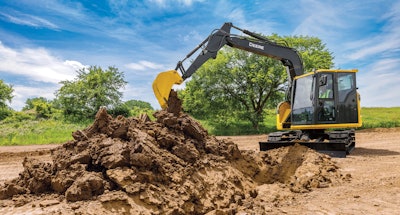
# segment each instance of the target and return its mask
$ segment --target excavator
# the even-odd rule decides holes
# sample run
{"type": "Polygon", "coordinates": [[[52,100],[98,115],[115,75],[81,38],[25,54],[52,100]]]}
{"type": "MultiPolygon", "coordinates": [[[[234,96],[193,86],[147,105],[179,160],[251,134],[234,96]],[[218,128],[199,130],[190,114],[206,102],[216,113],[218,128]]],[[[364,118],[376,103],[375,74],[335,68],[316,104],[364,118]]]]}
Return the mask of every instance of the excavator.
{"type": "Polygon", "coordinates": [[[304,71],[302,59],[296,50],[290,47],[276,43],[263,36],[235,26],[227,21],[221,28],[214,31],[182,60],[178,62],[175,69],[159,73],[155,79],[152,86],[155,95],[160,105],[163,109],[168,107],[168,99],[173,86],[181,84],[190,77],[207,61],[211,58],[215,59],[219,50],[226,45],[260,55],[281,61],[288,74],[288,89],[285,101],[278,104],[276,112],[276,125],[278,131],[268,134],[267,140],[259,143],[260,150],[263,151],[296,144],[300,144],[334,157],[345,157],[355,149],[355,128],[361,127],[362,121],[360,110],[360,96],[357,91],[356,80],[357,69],[345,70],[322,69],[307,73],[304,71]],[[189,67],[183,66],[183,62],[199,51],[200,52],[196,58],[190,62],[189,67]],[[242,32],[245,36],[231,33],[232,28],[242,32]]]}

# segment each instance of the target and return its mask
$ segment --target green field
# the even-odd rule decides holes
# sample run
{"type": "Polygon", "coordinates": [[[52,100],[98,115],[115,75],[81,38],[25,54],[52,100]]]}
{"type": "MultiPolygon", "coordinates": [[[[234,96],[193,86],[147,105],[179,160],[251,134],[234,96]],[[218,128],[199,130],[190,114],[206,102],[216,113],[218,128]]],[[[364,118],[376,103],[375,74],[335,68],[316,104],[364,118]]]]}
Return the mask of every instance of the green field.
{"type": "Polygon", "coordinates": [[[370,128],[385,128],[396,127],[400,127],[400,107],[393,107],[389,108],[362,108],[361,111],[363,121],[363,125],[362,127],[363,129],[370,128]]]}
{"type": "MultiPolygon", "coordinates": [[[[62,143],[72,139],[72,132],[86,127],[89,123],[76,124],[54,119],[42,120],[25,119],[25,120],[13,122],[0,121],[0,145],[20,145],[39,144],[62,143]]],[[[201,121],[201,122],[211,135],[241,135],[263,133],[268,133],[275,130],[275,118],[274,111],[270,110],[268,115],[265,120],[260,126],[259,130],[255,131],[248,122],[236,122],[227,127],[223,127],[215,125],[211,125],[205,121],[201,121]]],[[[395,107],[391,108],[362,108],[363,127],[359,129],[374,128],[379,128],[400,127],[400,107],[395,107]]]]}
{"type": "Polygon", "coordinates": [[[50,119],[51,120],[45,120],[25,120],[21,122],[16,122],[0,123],[0,145],[21,145],[40,144],[59,143],[63,143],[69,140],[72,140],[72,132],[85,127],[85,125],[74,124],[62,121],[50,119]]]}

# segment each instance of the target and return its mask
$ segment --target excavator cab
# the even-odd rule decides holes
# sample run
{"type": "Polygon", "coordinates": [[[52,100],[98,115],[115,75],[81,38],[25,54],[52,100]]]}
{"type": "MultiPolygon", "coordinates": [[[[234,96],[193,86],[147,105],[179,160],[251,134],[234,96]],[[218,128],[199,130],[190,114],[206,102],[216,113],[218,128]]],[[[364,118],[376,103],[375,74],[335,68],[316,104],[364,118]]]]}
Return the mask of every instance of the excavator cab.
{"type": "Polygon", "coordinates": [[[356,74],[357,70],[318,70],[312,73],[308,73],[294,78],[292,86],[291,98],[291,102],[283,102],[278,105],[277,110],[277,129],[282,131],[270,133],[267,142],[260,142],[260,150],[267,150],[284,146],[292,145],[297,143],[308,146],[308,147],[335,157],[346,157],[355,147],[355,139],[354,128],[362,126],[362,120],[360,110],[360,96],[357,91],[356,82],[356,74]],[[328,132],[325,130],[333,130],[328,132]]]}
{"type": "Polygon", "coordinates": [[[285,119],[285,126],[282,125],[282,128],[295,130],[311,129],[348,128],[361,127],[361,120],[359,102],[356,85],[356,78],[355,74],[358,70],[318,70],[313,73],[308,73],[302,76],[295,77],[292,88],[291,111],[290,119],[285,119]]]}

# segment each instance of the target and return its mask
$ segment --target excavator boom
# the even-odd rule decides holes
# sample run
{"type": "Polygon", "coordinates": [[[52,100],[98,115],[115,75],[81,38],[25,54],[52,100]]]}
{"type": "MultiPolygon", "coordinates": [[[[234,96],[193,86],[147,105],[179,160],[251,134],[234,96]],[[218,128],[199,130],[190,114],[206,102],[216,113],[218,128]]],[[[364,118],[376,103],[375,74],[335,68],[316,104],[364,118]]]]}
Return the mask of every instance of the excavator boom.
{"type": "Polygon", "coordinates": [[[169,94],[173,85],[176,84],[180,84],[185,80],[190,77],[198,70],[198,68],[211,58],[215,59],[219,50],[226,45],[251,52],[257,54],[280,60],[287,69],[289,76],[289,85],[295,77],[304,74],[303,64],[296,50],[289,47],[280,45],[273,42],[264,37],[246,30],[237,27],[230,23],[225,23],[221,28],[216,30],[202,42],[181,61],[179,61],[175,69],[160,73],[153,82],[153,90],[156,97],[162,108],[166,108],[169,94]],[[200,53],[193,61],[187,69],[184,69],[183,62],[188,59],[200,49],[202,49],[200,53]],[[233,27],[247,35],[246,37],[232,34],[230,32],[233,27]],[[178,73],[178,69],[182,75],[181,77],[178,73]]]}

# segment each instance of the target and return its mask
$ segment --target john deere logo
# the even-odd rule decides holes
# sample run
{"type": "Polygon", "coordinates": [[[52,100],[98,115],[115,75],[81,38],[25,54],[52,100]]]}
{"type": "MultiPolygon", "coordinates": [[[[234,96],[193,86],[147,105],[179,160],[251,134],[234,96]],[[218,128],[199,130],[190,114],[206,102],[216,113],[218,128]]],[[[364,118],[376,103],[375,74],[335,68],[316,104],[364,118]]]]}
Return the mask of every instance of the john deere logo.
{"type": "Polygon", "coordinates": [[[264,50],[264,46],[250,42],[249,41],[249,46],[252,47],[257,48],[263,50],[264,50]]]}

